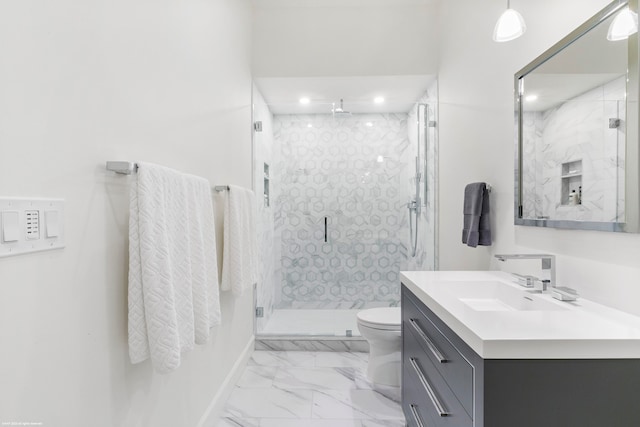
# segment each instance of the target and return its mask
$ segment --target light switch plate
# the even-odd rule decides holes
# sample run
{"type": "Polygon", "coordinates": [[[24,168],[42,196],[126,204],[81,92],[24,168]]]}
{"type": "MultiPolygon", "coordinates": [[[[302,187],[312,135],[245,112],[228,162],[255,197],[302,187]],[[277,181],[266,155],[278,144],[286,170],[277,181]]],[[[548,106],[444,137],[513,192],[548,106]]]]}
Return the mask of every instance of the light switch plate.
{"type": "Polygon", "coordinates": [[[63,248],[65,244],[64,239],[64,200],[58,199],[0,198],[0,208],[2,224],[0,228],[0,258],[34,252],[63,248]]]}
{"type": "Polygon", "coordinates": [[[1,243],[8,243],[15,242],[19,240],[19,211],[2,211],[1,219],[2,223],[2,236],[1,243]]]}
{"type": "Polygon", "coordinates": [[[59,231],[60,227],[59,222],[59,211],[55,210],[45,210],[45,219],[46,237],[51,238],[58,237],[60,232],[59,231]]]}

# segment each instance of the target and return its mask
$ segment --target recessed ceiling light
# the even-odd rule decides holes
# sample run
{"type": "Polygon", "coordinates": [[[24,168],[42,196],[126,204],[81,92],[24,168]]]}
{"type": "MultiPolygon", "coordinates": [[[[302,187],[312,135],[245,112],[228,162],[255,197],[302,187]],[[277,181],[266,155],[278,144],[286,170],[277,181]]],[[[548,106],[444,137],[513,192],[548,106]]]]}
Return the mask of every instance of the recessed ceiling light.
{"type": "Polygon", "coordinates": [[[374,98],[374,103],[379,104],[383,103],[385,101],[384,97],[380,96],[374,98]]]}
{"type": "Polygon", "coordinates": [[[373,127],[373,123],[371,122],[367,122],[364,124],[368,127],[373,127]]]}
{"type": "Polygon", "coordinates": [[[303,97],[299,99],[300,104],[301,104],[305,105],[310,103],[310,99],[307,97],[303,97]]]}
{"type": "Polygon", "coordinates": [[[379,163],[383,163],[384,161],[384,157],[382,155],[378,155],[380,156],[377,156],[377,162],[379,163]]]}
{"type": "Polygon", "coordinates": [[[529,102],[536,101],[538,98],[538,96],[534,94],[532,94],[525,97],[525,101],[529,102]]]}
{"type": "Polygon", "coordinates": [[[312,128],[314,126],[310,123],[308,123],[307,126],[308,128],[312,128]]]}

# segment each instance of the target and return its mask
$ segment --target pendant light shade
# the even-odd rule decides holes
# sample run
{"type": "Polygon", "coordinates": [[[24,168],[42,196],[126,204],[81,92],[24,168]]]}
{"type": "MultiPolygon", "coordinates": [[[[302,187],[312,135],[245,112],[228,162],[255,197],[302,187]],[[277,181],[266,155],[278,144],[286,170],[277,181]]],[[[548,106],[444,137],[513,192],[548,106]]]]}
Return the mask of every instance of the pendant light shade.
{"type": "Polygon", "coordinates": [[[507,9],[499,18],[494,29],[493,40],[497,42],[504,42],[513,40],[523,35],[526,30],[526,25],[522,16],[520,13],[510,8],[510,3],[508,0],[507,5],[507,9]]]}
{"type": "Polygon", "coordinates": [[[627,7],[618,13],[610,25],[608,30],[607,39],[613,41],[625,40],[631,35],[638,31],[638,15],[627,7]]]}

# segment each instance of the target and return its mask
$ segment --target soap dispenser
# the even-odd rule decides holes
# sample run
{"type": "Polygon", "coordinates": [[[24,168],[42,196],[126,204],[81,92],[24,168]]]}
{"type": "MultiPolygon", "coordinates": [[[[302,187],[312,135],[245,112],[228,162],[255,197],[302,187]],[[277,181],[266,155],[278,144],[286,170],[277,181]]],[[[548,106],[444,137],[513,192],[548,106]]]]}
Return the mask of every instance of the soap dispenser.
{"type": "Polygon", "coordinates": [[[577,199],[578,195],[575,190],[572,190],[569,196],[569,199],[568,204],[571,205],[577,205],[577,199]]]}

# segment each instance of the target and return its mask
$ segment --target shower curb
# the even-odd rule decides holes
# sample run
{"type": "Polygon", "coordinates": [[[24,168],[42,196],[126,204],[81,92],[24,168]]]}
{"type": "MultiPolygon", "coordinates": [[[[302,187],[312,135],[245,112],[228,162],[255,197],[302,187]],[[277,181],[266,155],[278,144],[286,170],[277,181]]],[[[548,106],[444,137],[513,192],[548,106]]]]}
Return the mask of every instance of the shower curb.
{"type": "Polygon", "coordinates": [[[342,337],[338,338],[334,337],[312,337],[308,338],[279,336],[280,337],[256,337],[255,342],[255,350],[280,351],[313,351],[348,352],[369,352],[369,344],[363,337],[356,337],[348,339],[342,337]]]}

